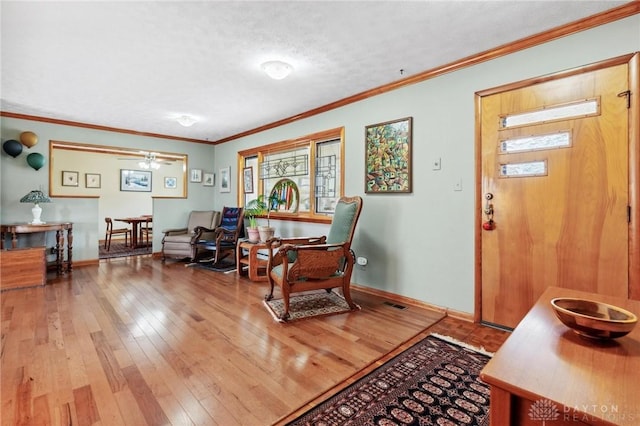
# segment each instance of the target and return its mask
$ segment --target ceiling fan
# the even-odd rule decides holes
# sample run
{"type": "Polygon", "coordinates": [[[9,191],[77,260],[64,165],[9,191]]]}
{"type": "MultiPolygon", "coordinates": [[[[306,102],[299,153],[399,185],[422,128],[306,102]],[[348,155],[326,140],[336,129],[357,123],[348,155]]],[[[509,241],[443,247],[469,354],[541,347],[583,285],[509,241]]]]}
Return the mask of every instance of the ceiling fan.
{"type": "Polygon", "coordinates": [[[160,159],[157,157],[159,153],[152,152],[140,151],[142,158],[119,158],[119,160],[132,161],[138,161],[138,166],[143,169],[152,169],[156,170],[160,168],[161,165],[170,165],[172,160],[160,159]]]}

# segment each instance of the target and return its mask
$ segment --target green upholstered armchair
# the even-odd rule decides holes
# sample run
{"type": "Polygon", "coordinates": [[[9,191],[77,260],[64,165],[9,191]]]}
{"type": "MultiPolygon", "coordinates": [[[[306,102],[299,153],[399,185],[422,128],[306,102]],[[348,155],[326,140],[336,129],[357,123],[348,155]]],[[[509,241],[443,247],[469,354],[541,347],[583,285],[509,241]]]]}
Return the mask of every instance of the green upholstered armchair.
{"type": "Polygon", "coordinates": [[[162,242],[162,262],[168,257],[193,260],[196,253],[196,243],[198,236],[195,231],[197,227],[216,228],[220,222],[221,216],[220,211],[192,211],[189,216],[187,226],[183,228],[163,230],[164,236],[162,242]]]}
{"type": "Polygon", "coordinates": [[[269,256],[267,276],[270,284],[270,292],[265,298],[270,301],[273,297],[274,289],[276,285],[281,289],[284,305],[284,310],[281,319],[286,321],[289,316],[289,307],[290,297],[292,293],[323,289],[330,291],[334,288],[341,288],[344,299],[352,310],[359,309],[350,296],[350,283],[354,262],[354,254],[351,248],[351,243],[362,207],[362,197],[355,197],[341,197],[337,203],[330,229],[328,235],[319,237],[275,238],[267,241],[269,256]]]}

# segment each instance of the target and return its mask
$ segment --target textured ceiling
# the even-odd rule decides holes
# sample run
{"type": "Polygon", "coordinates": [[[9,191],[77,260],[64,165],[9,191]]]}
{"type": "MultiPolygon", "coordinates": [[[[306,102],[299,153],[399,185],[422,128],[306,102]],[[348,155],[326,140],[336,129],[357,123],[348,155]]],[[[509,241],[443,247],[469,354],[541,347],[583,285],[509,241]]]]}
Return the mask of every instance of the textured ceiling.
{"type": "Polygon", "coordinates": [[[194,139],[214,141],[265,125],[457,60],[621,5],[629,1],[297,1],[161,1],[133,2],[119,1],[43,2],[2,0],[0,4],[1,24],[1,107],[3,111],[194,139]],[[293,64],[294,73],[280,82],[266,77],[260,69],[260,63],[276,58],[293,64]],[[181,114],[193,115],[199,122],[188,128],[180,126],[174,119],[181,114]]]}

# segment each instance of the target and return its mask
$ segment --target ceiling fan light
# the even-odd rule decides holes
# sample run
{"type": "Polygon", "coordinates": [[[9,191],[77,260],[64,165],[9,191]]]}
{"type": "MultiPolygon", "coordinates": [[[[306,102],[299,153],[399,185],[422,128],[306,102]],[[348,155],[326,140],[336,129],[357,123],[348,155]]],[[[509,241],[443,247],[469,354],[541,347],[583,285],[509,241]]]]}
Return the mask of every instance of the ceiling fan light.
{"type": "Polygon", "coordinates": [[[293,67],[289,64],[281,61],[268,61],[261,65],[262,70],[271,78],[276,80],[280,80],[285,78],[293,71],[293,67]]]}
{"type": "Polygon", "coordinates": [[[179,124],[185,127],[189,127],[195,123],[196,119],[188,115],[183,115],[181,116],[180,116],[176,119],[179,124]]]}

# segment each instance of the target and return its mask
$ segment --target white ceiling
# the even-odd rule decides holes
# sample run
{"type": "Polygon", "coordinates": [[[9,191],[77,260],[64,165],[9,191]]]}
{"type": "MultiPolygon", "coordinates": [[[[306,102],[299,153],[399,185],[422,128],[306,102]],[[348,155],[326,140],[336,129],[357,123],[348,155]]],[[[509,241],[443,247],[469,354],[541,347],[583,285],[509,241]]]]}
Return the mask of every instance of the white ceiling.
{"type": "Polygon", "coordinates": [[[618,6],[629,1],[568,0],[532,1],[196,1],[114,1],[2,1],[0,5],[1,23],[1,107],[4,111],[180,137],[214,141],[268,124],[457,60],[618,6]],[[276,58],[293,64],[294,73],[282,81],[271,80],[262,73],[260,63],[276,58]],[[188,128],[180,126],[174,118],[183,114],[193,115],[199,122],[188,128]]]}

